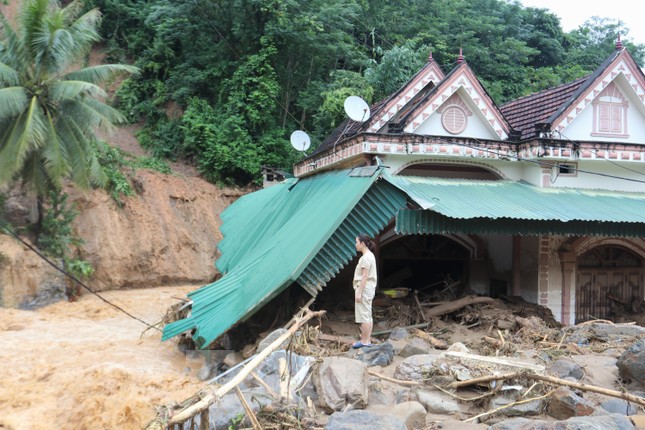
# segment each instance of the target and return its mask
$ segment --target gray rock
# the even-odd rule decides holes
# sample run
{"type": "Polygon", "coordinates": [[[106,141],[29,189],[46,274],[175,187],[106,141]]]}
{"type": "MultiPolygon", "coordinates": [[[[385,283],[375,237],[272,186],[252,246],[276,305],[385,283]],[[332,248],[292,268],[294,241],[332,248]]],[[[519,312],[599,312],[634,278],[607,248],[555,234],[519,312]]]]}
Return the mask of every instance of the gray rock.
{"type": "Polygon", "coordinates": [[[19,305],[19,309],[26,310],[34,310],[64,300],[68,300],[65,281],[62,276],[55,276],[41,284],[38,288],[37,294],[27,299],[19,305]]]}
{"type": "Polygon", "coordinates": [[[418,400],[416,394],[411,390],[406,388],[397,391],[395,397],[396,402],[394,403],[402,403],[410,401],[414,401],[418,400]]]}
{"type": "Polygon", "coordinates": [[[634,382],[643,386],[645,386],[645,338],[644,338],[631,345],[618,359],[616,364],[618,368],[620,377],[629,382],[634,382]]]}
{"type": "Polygon", "coordinates": [[[395,378],[403,380],[419,380],[427,378],[434,372],[433,364],[440,354],[440,352],[434,352],[434,353],[411,356],[402,361],[397,367],[394,374],[395,378]]]}
{"type": "Polygon", "coordinates": [[[418,390],[417,393],[417,397],[420,404],[422,404],[429,413],[442,414],[448,414],[461,412],[458,402],[452,398],[445,395],[437,391],[418,390]]]}
{"type": "Polygon", "coordinates": [[[552,364],[549,369],[549,372],[555,376],[561,378],[566,378],[571,377],[578,381],[584,377],[584,372],[583,368],[573,361],[568,359],[559,359],[552,364]]]}
{"type": "Polygon", "coordinates": [[[604,410],[610,413],[625,415],[627,416],[632,415],[636,415],[638,412],[638,407],[634,404],[621,399],[614,398],[603,401],[600,405],[604,410]]]}
{"type": "Polygon", "coordinates": [[[404,422],[408,430],[420,429],[425,427],[426,410],[419,402],[413,401],[409,401],[407,402],[400,403],[391,408],[388,415],[397,418],[403,422],[404,422]]]}
{"type": "MultiPolygon", "coordinates": [[[[539,400],[535,400],[527,403],[523,403],[515,405],[502,409],[499,413],[510,417],[535,416],[541,414],[544,408],[545,402],[541,399],[539,400]]],[[[514,403],[517,399],[513,396],[500,395],[493,398],[488,409],[494,409],[514,403]]]]}
{"type": "Polygon", "coordinates": [[[390,335],[388,339],[391,340],[403,340],[407,339],[410,335],[408,331],[406,329],[402,328],[396,328],[390,335]]]}
{"type": "Polygon", "coordinates": [[[343,357],[329,357],[324,359],[318,368],[314,373],[314,380],[319,398],[320,405],[327,411],[331,412],[343,410],[347,404],[352,404],[353,407],[361,409],[366,407],[368,403],[368,389],[367,384],[368,378],[367,367],[363,362],[343,357]]]}
{"type": "Polygon", "coordinates": [[[609,414],[611,415],[588,417],[575,417],[562,421],[552,421],[532,420],[524,418],[517,418],[500,422],[488,427],[488,430],[631,430],[635,428],[631,422],[627,417],[616,414],[609,414]]]}
{"type": "Polygon", "coordinates": [[[369,401],[369,405],[391,405],[396,403],[394,394],[388,390],[382,390],[380,387],[376,388],[373,385],[369,390],[369,395],[368,399],[369,401]]]}
{"type": "MultiPolygon", "coordinates": [[[[282,328],[278,328],[272,332],[259,342],[257,352],[258,353],[265,349],[272,343],[289,330],[282,328]]],[[[277,349],[285,349],[288,345],[289,340],[288,339],[277,349]]]]}
{"type": "Polygon", "coordinates": [[[414,338],[406,344],[398,354],[400,356],[406,358],[415,355],[428,354],[432,349],[427,342],[422,339],[418,338],[414,338]]]}
{"type": "Polygon", "coordinates": [[[389,342],[384,342],[384,343],[377,345],[355,349],[351,349],[347,352],[346,357],[364,362],[368,367],[375,366],[380,366],[384,367],[388,365],[393,361],[394,351],[393,345],[389,342]]]}
{"type": "Polygon", "coordinates": [[[385,415],[379,415],[373,412],[360,410],[354,410],[346,412],[336,412],[331,415],[325,427],[326,430],[371,430],[375,429],[386,430],[407,430],[406,426],[401,420],[391,416],[385,415]]]}
{"type": "Polygon", "coordinates": [[[499,320],[497,322],[497,327],[502,330],[511,330],[515,328],[515,321],[499,320]]]}
{"type": "Polygon", "coordinates": [[[460,352],[469,353],[470,351],[464,344],[460,342],[456,342],[449,347],[447,351],[454,352],[460,352]]]}
{"type": "Polygon", "coordinates": [[[618,340],[627,337],[645,336],[645,328],[637,325],[615,324],[591,324],[591,330],[595,337],[603,341],[608,342],[614,340],[618,340]]]}
{"type": "Polygon", "coordinates": [[[576,416],[586,416],[591,415],[595,411],[593,403],[579,396],[569,389],[568,388],[560,387],[550,396],[550,400],[547,409],[547,413],[554,418],[561,420],[576,416]]]}

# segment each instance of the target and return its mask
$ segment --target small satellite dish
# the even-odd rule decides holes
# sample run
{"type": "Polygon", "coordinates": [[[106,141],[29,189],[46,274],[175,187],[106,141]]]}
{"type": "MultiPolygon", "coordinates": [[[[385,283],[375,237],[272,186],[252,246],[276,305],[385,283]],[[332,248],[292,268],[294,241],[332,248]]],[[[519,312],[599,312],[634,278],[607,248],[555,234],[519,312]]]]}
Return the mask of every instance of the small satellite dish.
{"type": "Polygon", "coordinates": [[[347,115],[353,120],[359,122],[363,122],[370,118],[370,109],[367,103],[361,98],[357,96],[350,96],[345,99],[344,104],[344,108],[347,115]]]}
{"type": "Polygon", "coordinates": [[[303,152],[309,148],[311,143],[310,138],[307,133],[301,130],[296,130],[291,134],[290,139],[291,145],[297,150],[303,152]]]}

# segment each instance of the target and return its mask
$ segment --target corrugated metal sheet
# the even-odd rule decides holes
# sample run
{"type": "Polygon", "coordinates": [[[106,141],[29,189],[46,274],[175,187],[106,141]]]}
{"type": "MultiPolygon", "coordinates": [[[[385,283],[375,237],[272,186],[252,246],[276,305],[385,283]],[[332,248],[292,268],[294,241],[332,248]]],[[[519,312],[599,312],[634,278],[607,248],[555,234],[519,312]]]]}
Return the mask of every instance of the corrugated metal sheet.
{"type": "MultiPolygon", "coordinates": [[[[332,171],[270,187],[239,199],[222,214],[224,239],[219,247],[223,254],[217,267],[226,272],[224,278],[188,294],[193,302],[191,315],[186,319],[168,325],[164,328],[163,339],[167,339],[189,329],[196,328],[193,338],[200,346],[206,346],[237,322],[251,315],[298,278],[378,178],[378,173],[372,177],[348,177],[349,171],[332,171]]],[[[322,272],[319,265],[319,270],[312,270],[318,277],[322,272]]],[[[348,239],[339,235],[338,241],[348,239]]],[[[354,238],[350,238],[350,247],[354,242],[354,238]]]]}
{"type": "Polygon", "coordinates": [[[489,181],[421,177],[393,176],[384,171],[383,177],[410,196],[421,207],[455,219],[475,219],[479,218],[548,221],[592,221],[622,223],[645,223],[645,193],[625,193],[606,191],[564,188],[539,188],[526,183],[507,180],[489,181]]]}
{"type": "Polygon", "coordinates": [[[403,193],[385,181],[380,181],[371,187],[338,228],[299,277],[296,281],[314,297],[356,254],[354,240],[359,234],[365,233],[373,237],[387,225],[399,209],[405,206],[407,198],[403,193]]]}
{"type": "Polygon", "coordinates": [[[640,237],[645,236],[645,224],[639,223],[622,223],[591,221],[571,221],[567,222],[526,220],[506,218],[492,219],[479,218],[467,219],[459,219],[449,218],[429,210],[416,210],[404,209],[397,212],[395,230],[397,234],[437,234],[452,233],[475,234],[497,234],[522,235],[527,236],[544,234],[585,236],[590,235],[620,237],[640,237]]]}

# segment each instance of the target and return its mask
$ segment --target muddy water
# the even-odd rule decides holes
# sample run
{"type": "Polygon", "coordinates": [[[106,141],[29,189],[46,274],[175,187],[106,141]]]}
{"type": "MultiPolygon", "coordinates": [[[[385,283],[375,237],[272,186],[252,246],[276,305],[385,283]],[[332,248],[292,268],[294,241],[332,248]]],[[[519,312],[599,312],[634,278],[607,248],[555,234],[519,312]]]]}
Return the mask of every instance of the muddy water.
{"type": "MultiPolygon", "coordinates": [[[[201,363],[187,361],[171,341],[160,343],[160,332],[150,330],[141,336],[145,326],[112,308],[93,295],[85,295],[76,303],[61,302],[36,311],[0,309],[0,429],[140,429],[155,416],[155,406],[185,400],[202,386],[196,375],[201,363]]],[[[196,286],[185,286],[138,290],[105,292],[104,296],[143,320],[152,323],[159,321],[167,308],[196,286]]]]}

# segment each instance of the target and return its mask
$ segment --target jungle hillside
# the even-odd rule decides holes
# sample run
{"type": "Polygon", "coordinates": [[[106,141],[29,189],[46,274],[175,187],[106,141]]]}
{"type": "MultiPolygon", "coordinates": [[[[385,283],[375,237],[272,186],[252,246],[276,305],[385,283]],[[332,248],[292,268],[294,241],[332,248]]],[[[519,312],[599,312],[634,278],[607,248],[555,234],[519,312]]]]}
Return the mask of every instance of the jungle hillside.
{"type": "Polygon", "coordinates": [[[313,150],[344,118],[343,101],[348,95],[359,95],[372,104],[394,92],[424,65],[430,53],[446,73],[455,65],[461,47],[465,58],[497,105],[522,96],[571,81],[591,73],[614,50],[617,36],[642,66],[645,45],[631,43],[628,30],[622,22],[594,16],[573,32],[564,32],[558,17],[546,9],[526,8],[516,1],[482,0],[90,0],[88,6],[98,8],[103,16],[100,29],[107,62],[134,65],[141,71],[124,82],[114,97],[115,106],[133,123],[141,124],[138,141],[156,157],[193,162],[205,179],[215,183],[244,185],[259,180],[262,165],[287,169],[301,156],[289,144],[289,135],[298,128],[311,134],[313,150]]]}

